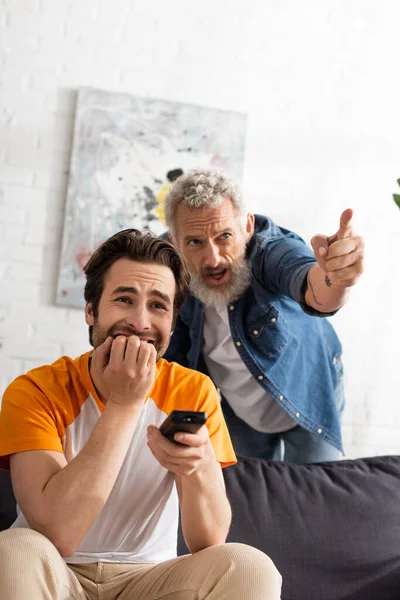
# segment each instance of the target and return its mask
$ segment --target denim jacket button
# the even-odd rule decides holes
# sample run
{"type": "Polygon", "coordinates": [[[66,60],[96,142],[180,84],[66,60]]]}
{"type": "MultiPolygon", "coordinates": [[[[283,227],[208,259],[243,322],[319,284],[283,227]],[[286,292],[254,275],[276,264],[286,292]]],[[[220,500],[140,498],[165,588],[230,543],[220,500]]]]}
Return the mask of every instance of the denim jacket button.
{"type": "Polygon", "coordinates": [[[253,330],[253,334],[256,335],[258,335],[259,331],[257,330],[253,330]]]}
{"type": "Polygon", "coordinates": [[[232,311],[235,309],[234,305],[230,305],[229,309],[232,311]]]}
{"type": "Polygon", "coordinates": [[[296,414],[296,418],[299,418],[300,417],[300,413],[298,411],[296,414]]]}
{"type": "Polygon", "coordinates": [[[259,380],[263,380],[263,375],[259,375],[258,378],[259,380]]]}
{"type": "Polygon", "coordinates": [[[317,431],[318,434],[321,434],[322,433],[322,429],[320,427],[317,431]]]}
{"type": "Polygon", "coordinates": [[[280,395],[279,397],[279,401],[280,399],[281,401],[284,399],[283,395],[280,395]]]}
{"type": "Polygon", "coordinates": [[[278,320],[274,317],[271,318],[271,323],[274,323],[278,320]]]}
{"type": "Polygon", "coordinates": [[[237,341],[236,344],[239,348],[241,346],[241,342],[239,341],[237,341]]]}
{"type": "Polygon", "coordinates": [[[333,359],[333,364],[336,365],[337,359],[335,356],[333,359]]]}

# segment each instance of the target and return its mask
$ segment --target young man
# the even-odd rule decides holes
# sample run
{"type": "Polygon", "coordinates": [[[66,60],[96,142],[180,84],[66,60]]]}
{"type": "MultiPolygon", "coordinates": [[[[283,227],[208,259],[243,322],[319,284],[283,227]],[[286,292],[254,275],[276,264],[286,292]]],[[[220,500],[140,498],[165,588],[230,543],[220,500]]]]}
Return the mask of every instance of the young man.
{"type": "Polygon", "coordinates": [[[280,598],[280,576],[270,559],[256,549],[238,544],[224,544],[230,524],[230,511],[220,467],[236,462],[213,384],[207,377],[161,359],[168,345],[174,323],[185,297],[189,277],[183,261],[170,243],[131,229],[116,234],[97,249],[86,266],[86,318],[93,350],[74,360],[66,357],[17,378],[5,391],[0,416],[0,452],[4,466],[9,466],[20,512],[13,528],[0,534],[0,597],[15,600],[91,600],[180,599],[230,600],[280,598]],[[163,436],[157,428],[173,409],[203,410],[208,414],[207,424],[195,434],[177,433],[173,442],[163,436]],[[184,536],[192,555],[175,558],[179,503],[184,536]]]}
{"type": "Polygon", "coordinates": [[[279,227],[267,217],[247,213],[236,187],[223,175],[210,171],[193,171],[178,178],[165,199],[165,215],[170,237],[187,259],[191,273],[191,292],[180,314],[166,355],[168,359],[209,374],[220,391],[225,417],[236,454],[297,462],[313,462],[336,459],[342,447],[340,417],[344,404],[342,380],[341,345],[332,327],[324,317],[334,314],[346,301],[350,287],[355,284],[363,269],[363,240],[353,233],[351,209],[343,212],[338,232],[332,237],[317,235],[312,240],[314,254],[296,234],[279,227]]]}

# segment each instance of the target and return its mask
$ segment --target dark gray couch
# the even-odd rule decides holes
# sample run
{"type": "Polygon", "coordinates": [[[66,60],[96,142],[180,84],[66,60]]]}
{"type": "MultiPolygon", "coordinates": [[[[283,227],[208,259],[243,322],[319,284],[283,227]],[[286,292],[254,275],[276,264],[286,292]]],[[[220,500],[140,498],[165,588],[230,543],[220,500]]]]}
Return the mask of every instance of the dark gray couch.
{"type": "MultiPolygon", "coordinates": [[[[238,541],[252,545],[266,552],[274,561],[283,576],[282,600],[400,600],[400,456],[388,456],[310,465],[298,465],[252,459],[241,459],[237,465],[224,470],[227,490],[233,508],[233,519],[229,541],[238,541]]],[[[3,471],[0,475],[0,529],[8,528],[15,516],[15,505],[8,474],[3,471]]],[[[179,554],[186,551],[183,541],[179,538],[179,554]]]]}

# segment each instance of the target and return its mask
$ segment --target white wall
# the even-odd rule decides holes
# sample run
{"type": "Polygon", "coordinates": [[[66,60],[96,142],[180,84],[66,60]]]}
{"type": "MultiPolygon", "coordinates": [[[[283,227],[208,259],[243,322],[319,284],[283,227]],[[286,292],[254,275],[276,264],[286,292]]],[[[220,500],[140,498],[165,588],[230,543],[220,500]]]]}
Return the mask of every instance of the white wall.
{"type": "Polygon", "coordinates": [[[243,187],[251,209],[272,216],[279,224],[294,229],[308,241],[315,232],[335,233],[342,208],[353,206],[358,231],[367,239],[366,271],[346,308],[333,319],[345,347],[348,406],[343,427],[348,457],[400,452],[400,350],[399,300],[400,212],[391,199],[400,173],[400,117],[399,102],[400,6],[397,0],[249,0],[204,0],[196,4],[179,0],[0,0],[0,343],[0,393],[17,374],[65,353],[75,356],[88,349],[87,333],[82,312],[53,306],[60,248],[76,89],[83,85],[249,113],[247,148],[243,187]]]}

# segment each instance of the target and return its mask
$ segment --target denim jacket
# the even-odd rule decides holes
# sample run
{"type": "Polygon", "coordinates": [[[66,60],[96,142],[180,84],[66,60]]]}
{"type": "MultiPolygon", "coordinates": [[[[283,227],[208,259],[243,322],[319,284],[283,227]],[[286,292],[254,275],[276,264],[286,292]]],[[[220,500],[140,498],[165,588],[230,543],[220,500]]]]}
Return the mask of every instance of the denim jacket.
{"type": "MultiPolygon", "coordinates": [[[[312,252],[298,235],[278,226],[269,218],[255,214],[255,232],[248,245],[247,254],[252,273],[251,285],[238,300],[228,305],[229,322],[233,341],[241,358],[254,378],[287,413],[303,428],[316,434],[342,452],[340,416],[344,406],[342,386],[341,344],[332,326],[325,317],[335,313],[322,314],[305,304],[304,297],[308,270],[316,261],[312,252]]],[[[166,360],[175,361],[187,367],[208,373],[202,355],[204,311],[203,303],[189,294],[177,320],[170,345],[165,356],[166,360]]]]}

